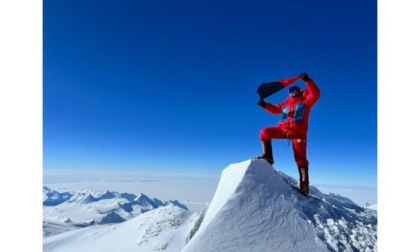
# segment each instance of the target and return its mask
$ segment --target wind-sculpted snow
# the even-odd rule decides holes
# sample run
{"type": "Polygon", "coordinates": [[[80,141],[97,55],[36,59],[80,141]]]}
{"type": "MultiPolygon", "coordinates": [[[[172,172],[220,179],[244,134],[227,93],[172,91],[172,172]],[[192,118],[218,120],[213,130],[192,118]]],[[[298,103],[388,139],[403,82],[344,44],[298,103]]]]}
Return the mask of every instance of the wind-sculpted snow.
{"type": "Polygon", "coordinates": [[[224,170],[218,187],[201,226],[182,252],[219,251],[339,251],[376,251],[377,229],[377,220],[374,214],[368,210],[358,206],[346,198],[336,195],[325,195],[312,186],[309,196],[305,197],[299,194],[296,189],[297,181],[281,172],[275,171],[265,160],[251,160],[229,166],[224,170]]]}

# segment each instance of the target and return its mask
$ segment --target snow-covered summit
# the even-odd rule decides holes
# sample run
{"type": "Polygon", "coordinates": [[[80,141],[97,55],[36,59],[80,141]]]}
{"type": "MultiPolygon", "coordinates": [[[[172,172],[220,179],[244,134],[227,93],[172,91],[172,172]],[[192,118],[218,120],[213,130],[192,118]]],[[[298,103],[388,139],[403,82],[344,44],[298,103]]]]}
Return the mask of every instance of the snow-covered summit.
{"type": "Polygon", "coordinates": [[[349,251],[376,251],[377,229],[377,220],[375,215],[346,198],[336,195],[325,195],[311,185],[308,197],[301,196],[296,189],[297,181],[281,172],[275,171],[265,160],[249,160],[244,162],[230,165],[223,172],[217,190],[200,227],[189,243],[184,247],[183,252],[218,251],[349,251]]]}

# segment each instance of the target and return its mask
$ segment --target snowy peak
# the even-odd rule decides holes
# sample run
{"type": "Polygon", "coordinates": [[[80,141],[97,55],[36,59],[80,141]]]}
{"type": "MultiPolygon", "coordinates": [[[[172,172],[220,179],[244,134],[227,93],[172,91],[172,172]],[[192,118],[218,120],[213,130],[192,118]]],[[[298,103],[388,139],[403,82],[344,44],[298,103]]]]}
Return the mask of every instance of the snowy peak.
{"type": "Polygon", "coordinates": [[[58,205],[70,199],[73,195],[70,193],[66,192],[64,193],[60,193],[45,186],[43,188],[44,202],[42,203],[47,206],[53,206],[58,205]]]}
{"type": "Polygon", "coordinates": [[[111,193],[110,191],[106,191],[106,192],[98,197],[95,197],[91,195],[89,195],[89,199],[91,200],[86,200],[85,204],[86,203],[95,202],[106,199],[111,199],[115,198],[119,196],[118,193],[111,193]]]}
{"type": "Polygon", "coordinates": [[[114,212],[109,213],[104,217],[102,219],[100,223],[101,224],[116,223],[120,223],[125,221],[126,220],[119,215],[113,211],[114,212]]]}
{"type": "Polygon", "coordinates": [[[176,206],[185,210],[189,210],[188,209],[185,205],[181,204],[178,200],[171,201],[173,200],[169,200],[165,205],[165,206],[170,205],[176,206]]]}
{"type": "Polygon", "coordinates": [[[346,198],[336,195],[327,195],[322,193],[316,188],[311,186],[310,194],[306,197],[299,194],[296,187],[298,181],[276,170],[264,160],[250,160],[230,165],[223,172],[217,189],[201,225],[191,240],[184,248],[183,252],[218,251],[228,251],[235,247],[234,251],[376,251],[377,223],[376,216],[364,208],[358,206],[346,198]]]}
{"type": "Polygon", "coordinates": [[[156,208],[162,205],[155,204],[157,203],[155,202],[145,195],[146,194],[141,193],[133,202],[134,203],[136,203],[141,206],[145,208],[149,208],[150,209],[156,208]]]}

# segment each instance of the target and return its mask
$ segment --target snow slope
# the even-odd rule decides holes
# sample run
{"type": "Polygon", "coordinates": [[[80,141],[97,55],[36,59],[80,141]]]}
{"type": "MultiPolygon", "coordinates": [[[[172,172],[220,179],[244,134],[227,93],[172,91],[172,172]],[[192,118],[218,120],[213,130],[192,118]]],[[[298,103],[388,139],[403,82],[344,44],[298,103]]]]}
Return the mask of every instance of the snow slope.
{"type": "Polygon", "coordinates": [[[73,252],[77,251],[84,252],[93,252],[98,251],[105,252],[110,251],[117,252],[122,251],[126,252],[143,251],[164,251],[179,252],[184,245],[190,230],[192,230],[199,215],[198,213],[190,212],[173,204],[168,205],[147,212],[125,222],[118,224],[98,225],[90,226],[85,228],[56,235],[44,239],[43,246],[43,252],[50,252],[56,251],[65,252],[73,252]]]}
{"type": "Polygon", "coordinates": [[[219,251],[341,251],[376,251],[377,229],[377,220],[374,214],[365,209],[358,206],[348,199],[337,195],[324,195],[313,186],[308,197],[301,196],[294,187],[297,181],[280,172],[276,171],[264,160],[250,160],[240,163],[231,165],[224,170],[216,192],[199,229],[192,239],[184,248],[182,252],[219,251]]]}

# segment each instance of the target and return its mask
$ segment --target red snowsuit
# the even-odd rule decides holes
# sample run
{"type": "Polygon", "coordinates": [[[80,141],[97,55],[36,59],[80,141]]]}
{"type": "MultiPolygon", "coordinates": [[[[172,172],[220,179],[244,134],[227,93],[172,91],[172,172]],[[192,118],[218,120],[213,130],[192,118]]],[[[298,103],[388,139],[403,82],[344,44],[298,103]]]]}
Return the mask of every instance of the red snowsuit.
{"type": "MultiPolygon", "coordinates": [[[[260,132],[260,137],[262,141],[271,141],[271,139],[291,139],[292,141],[294,156],[296,163],[298,167],[307,167],[309,163],[306,157],[308,122],[311,108],[316,103],[320,96],[320,91],[318,87],[312,79],[305,82],[307,89],[302,91],[302,95],[299,97],[289,97],[282,103],[274,105],[266,102],[265,110],[273,114],[282,114],[282,120],[280,120],[279,125],[270,127],[263,128],[260,132]]],[[[285,87],[302,78],[299,77],[292,78],[278,81],[285,87]]]]}

